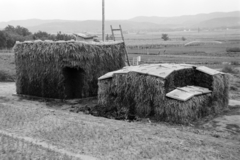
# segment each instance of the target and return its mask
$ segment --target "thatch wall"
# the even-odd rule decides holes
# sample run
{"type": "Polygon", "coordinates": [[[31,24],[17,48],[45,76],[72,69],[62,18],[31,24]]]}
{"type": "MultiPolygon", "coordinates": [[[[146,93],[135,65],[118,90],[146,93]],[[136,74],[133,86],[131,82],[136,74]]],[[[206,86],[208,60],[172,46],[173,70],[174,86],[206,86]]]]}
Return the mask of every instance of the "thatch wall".
{"type": "Polygon", "coordinates": [[[167,93],[177,88],[177,87],[181,87],[189,85],[194,85],[195,82],[194,81],[195,70],[192,68],[188,68],[190,69],[184,69],[176,71],[175,71],[167,77],[165,84],[166,93],[167,93]]]}
{"type": "Polygon", "coordinates": [[[125,117],[134,116],[142,118],[146,118],[146,117],[162,121],[186,124],[193,121],[210,114],[218,113],[228,106],[228,77],[224,74],[211,75],[198,71],[194,68],[186,69],[175,71],[165,79],[150,75],[142,74],[134,72],[130,72],[126,74],[114,74],[112,78],[102,79],[98,81],[99,88],[98,95],[98,99],[100,106],[107,113],[114,112],[114,115],[124,115],[125,117]],[[196,96],[184,102],[166,97],[166,93],[178,87],[188,86],[186,85],[193,85],[203,87],[210,89],[213,93],[196,96]]]}
{"type": "Polygon", "coordinates": [[[162,121],[172,122],[177,123],[186,124],[193,121],[210,114],[211,106],[209,106],[209,105],[211,101],[211,94],[207,94],[203,95],[195,96],[194,97],[185,102],[169,98],[165,98],[167,99],[162,103],[155,107],[155,112],[154,119],[162,121]]]}
{"type": "Polygon", "coordinates": [[[92,96],[96,96],[98,88],[97,83],[97,78],[102,75],[108,72],[122,68],[125,64],[125,56],[124,43],[89,43],[70,41],[59,41],[55,42],[43,41],[30,42],[16,43],[14,47],[17,79],[16,80],[17,94],[21,94],[37,96],[49,98],[80,98],[92,96]],[[68,95],[67,93],[71,91],[74,87],[69,85],[73,82],[79,86],[75,86],[81,91],[76,91],[75,95],[68,95]],[[71,81],[71,77],[81,80],[78,82],[71,81]],[[65,71],[69,69],[69,73],[65,71]],[[67,76],[69,80],[65,80],[67,76]]]}
{"type": "Polygon", "coordinates": [[[209,88],[211,91],[212,89],[211,102],[211,112],[213,113],[217,113],[221,111],[228,106],[229,96],[229,79],[228,75],[224,74],[209,75],[207,74],[196,70],[195,73],[194,85],[197,85],[202,87],[209,88]]]}
{"type": "Polygon", "coordinates": [[[126,74],[116,74],[112,80],[108,79],[99,81],[99,85],[98,100],[100,104],[106,106],[107,110],[111,110],[115,108],[120,112],[127,114],[125,115],[132,114],[136,114],[142,117],[148,116],[153,110],[153,108],[151,108],[152,102],[156,102],[157,100],[161,102],[165,99],[164,81],[161,80],[155,77],[142,75],[137,73],[133,73],[126,74]]]}

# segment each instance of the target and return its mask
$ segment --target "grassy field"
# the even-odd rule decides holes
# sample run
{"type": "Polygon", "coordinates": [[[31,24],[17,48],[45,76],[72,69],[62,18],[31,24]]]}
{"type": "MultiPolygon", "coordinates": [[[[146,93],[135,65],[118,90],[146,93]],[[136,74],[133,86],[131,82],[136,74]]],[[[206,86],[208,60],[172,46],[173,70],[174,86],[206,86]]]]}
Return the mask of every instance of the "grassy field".
{"type": "MultiPolygon", "coordinates": [[[[240,127],[232,122],[223,129],[213,120],[214,116],[207,117],[204,119],[189,126],[185,126],[156,122],[143,121],[133,122],[121,121],[88,115],[82,112],[76,113],[67,112],[71,108],[82,104],[71,104],[59,102],[28,100],[12,96],[12,93],[16,92],[14,83],[0,83],[0,159],[48,159],[80,160],[87,159],[100,159],[105,160],[112,159],[116,160],[165,159],[195,159],[199,160],[208,159],[214,159],[238,160],[240,156],[240,127]],[[213,123],[212,127],[206,127],[206,123],[213,123]]],[[[178,32],[168,32],[171,41],[162,41],[160,33],[127,34],[125,37],[130,59],[140,55],[143,63],[189,63],[207,66],[221,70],[224,68],[226,72],[230,73],[230,99],[240,100],[240,52],[226,52],[227,48],[239,47],[240,39],[239,33],[235,30],[227,30],[224,31],[178,32]],[[194,40],[209,41],[215,40],[223,42],[221,45],[214,44],[207,44],[196,46],[185,47],[184,44],[194,40]],[[186,37],[186,41],[182,41],[182,37],[186,37]]],[[[0,53],[0,80],[1,82],[1,74],[8,78],[3,81],[14,81],[15,77],[14,53],[0,53]]],[[[240,113],[237,105],[226,110],[223,114],[233,115],[231,120],[238,122],[240,113]]],[[[219,118],[224,117],[224,115],[220,115],[219,118]]]]}
{"type": "MultiPolygon", "coordinates": [[[[48,159],[46,160],[55,159],[101,159],[105,160],[112,159],[124,159],[128,160],[149,159],[195,159],[199,160],[204,159],[226,159],[237,160],[240,155],[240,130],[227,131],[223,130],[217,130],[213,128],[205,128],[203,124],[210,122],[213,117],[208,117],[206,122],[199,122],[191,126],[182,126],[158,122],[150,122],[146,121],[134,122],[120,121],[87,115],[81,112],[77,113],[66,112],[74,105],[65,103],[46,101],[33,101],[11,96],[15,91],[14,83],[2,83],[0,86],[0,139],[1,143],[0,152],[0,157],[7,159],[48,159]]],[[[238,73],[231,76],[231,84],[230,88],[231,98],[240,99],[239,92],[240,79],[238,73]]],[[[237,115],[233,107],[232,114],[237,115]]]]}
{"type": "MultiPolygon", "coordinates": [[[[160,123],[134,122],[130,123],[126,121],[120,121],[91,116],[80,113],[76,114],[60,110],[53,109],[46,106],[45,102],[31,101],[10,97],[0,98],[0,131],[6,131],[15,135],[19,135],[20,139],[25,139],[29,136],[35,140],[29,146],[22,140],[25,144],[19,144],[18,150],[13,147],[13,152],[23,152],[25,155],[24,149],[29,148],[30,156],[37,156],[41,157],[47,150],[50,156],[45,159],[51,159],[51,157],[60,157],[64,154],[67,158],[69,152],[85,157],[103,159],[123,159],[127,160],[150,159],[228,159],[237,160],[240,155],[240,139],[239,135],[221,131],[209,130],[194,127],[186,126],[170,125],[166,123],[160,123]],[[35,145],[37,141],[46,142],[50,147],[42,147],[36,149],[35,145]],[[61,152],[57,152],[50,146],[56,146],[55,148],[61,148],[61,152]]],[[[15,137],[3,136],[2,141],[8,141],[5,145],[17,145],[15,137]]],[[[55,104],[55,108],[59,104],[55,104]]]]}
{"type": "Polygon", "coordinates": [[[227,48],[233,48],[237,46],[239,46],[240,43],[237,44],[237,43],[232,44],[231,42],[224,42],[221,44],[204,44],[197,46],[186,46],[182,45],[176,46],[171,45],[171,46],[166,45],[160,46],[156,45],[158,46],[145,45],[141,47],[128,47],[128,52],[131,54],[139,54],[166,55],[180,55],[199,56],[219,56],[224,57],[228,56],[232,57],[239,56],[239,54],[237,53],[231,52],[227,52],[227,48]]]}
{"type": "Polygon", "coordinates": [[[226,52],[230,48],[239,48],[240,44],[240,34],[239,30],[231,30],[219,31],[214,31],[188,32],[165,32],[169,35],[170,39],[169,41],[163,41],[161,38],[161,33],[130,34],[126,34],[126,40],[127,48],[129,55],[131,61],[133,57],[141,56],[143,61],[149,63],[163,62],[184,63],[191,63],[200,64],[211,65],[215,68],[219,68],[223,67],[222,63],[231,63],[240,64],[240,52],[226,52]],[[187,46],[183,45],[192,41],[200,41],[203,43],[193,46],[187,46]],[[222,43],[220,44],[214,43],[211,41],[218,41],[222,43]],[[181,37],[185,37],[186,39],[184,42],[181,37]],[[217,64],[217,67],[211,64],[217,64]]]}
{"type": "Polygon", "coordinates": [[[170,44],[181,45],[191,41],[199,40],[204,41],[214,41],[212,40],[224,42],[239,43],[240,38],[240,34],[239,29],[233,29],[231,30],[223,30],[199,31],[201,32],[193,31],[185,31],[165,32],[159,32],[153,33],[155,32],[148,33],[130,34],[126,34],[124,35],[126,42],[127,45],[132,45],[161,44],[166,45],[170,44]],[[162,41],[161,37],[163,33],[168,35],[170,39],[170,41],[162,41]],[[186,39],[184,42],[181,37],[185,37],[186,39]]]}
{"type": "Polygon", "coordinates": [[[56,152],[46,147],[46,148],[39,145],[37,145],[33,142],[28,142],[23,139],[22,139],[15,137],[12,135],[0,133],[0,144],[1,142],[0,151],[0,156],[2,160],[10,160],[8,159],[17,160],[22,160],[41,159],[49,159],[68,160],[77,160],[77,158],[56,152]]]}
{"type": "Polygon", "coordinates": [[[189,56],[183,55],[179,56],[175,55],[143,55],[129,54],[130,63],[131,62],[133,61],[133,57],[141,56],[141,64],[144,63],[187,63],[199,65],[202,65],[217,69],[219,69],[223,67],[226,63],[237,63],[236,67],[240,66],[239,64],[240,62],[240,57],[220,57],[214,56],[216,57],[202,56],[189,56]]]}
{"type": "MultiPolygon", "coordinates": [[[[185,32],[183,31],[167,32],[147,33],[133,34],[129,33],[124,35],[126,42],[127,49],[129,54],[130,61],[132,62],[133,57],[142,56],[142,63],[157,63],[161,62],[182,63],[204,64],[213,68],[222,68],[225,63],[233,63],[236,65],[240,65],[240,52],[227,52],[227,48],[239,48],[240,44],[240,30],[233,29],[229,30],[216,30],[195,32],[189,31],[185,32]],[[183,46],[187,43],[193,41],[200,41],[204,42],[213,41],[218,41],[223,42],[220,44],[208,43],[204,43],[200,45],[194,46],[183,46]],[[169,41],[163,41],[160,36],[164,33],[168,34],[170,39],[169,41]],[[185,37],[186,39],[184,42],[181,37],[185,37]]],[[[11,76],[15,77],[15,72],[14,57],[13,53],[4,53],[0,52],[0,70],[3,70],[11,76]]]]}

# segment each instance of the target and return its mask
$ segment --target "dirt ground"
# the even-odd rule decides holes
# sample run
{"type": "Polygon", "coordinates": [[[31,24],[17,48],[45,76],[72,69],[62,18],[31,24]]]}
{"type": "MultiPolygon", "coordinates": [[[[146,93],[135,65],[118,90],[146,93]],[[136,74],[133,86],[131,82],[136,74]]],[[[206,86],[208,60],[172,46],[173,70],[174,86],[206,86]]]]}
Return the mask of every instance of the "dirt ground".
{"type": "Polygon", "coordinates": [[[92,116],[81,112],[77,113],[68,112],[75,104],[72,102],[66,103],[53,101],[33,100],[28,100],[11,95],[15,92],[15,83],[0,83],[0,130],[18,136],[22,139],[33,139],[33,143],[44,144],[50,146],[50,149],[54,149],[65,154],[76,155],[85,159],[86,157],[92,159],[159,159],[232,159],[237,160],[240,156],[240,102],[236,100],[230,100],[229,109],[217,117],[209,117],[190,126],[184,126],[158,122],[159,123],[145,121],[133,122],[121,121],[92,116]]]}

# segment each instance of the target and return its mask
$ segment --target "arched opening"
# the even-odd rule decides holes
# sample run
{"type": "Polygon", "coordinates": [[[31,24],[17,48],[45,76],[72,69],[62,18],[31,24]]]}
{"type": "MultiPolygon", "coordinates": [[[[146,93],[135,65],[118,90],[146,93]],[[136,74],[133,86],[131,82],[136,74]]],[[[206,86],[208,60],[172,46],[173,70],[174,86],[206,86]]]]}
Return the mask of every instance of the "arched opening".
{"type": "Polygon", "coordinates": [[[75,68],[66,67],[64,68],[63,69],[64,80],[65,94],[67,99],[82,98],[83,96],[83,89],[84,77],[85,73],[83,69],[79,69],[75,68]]]}

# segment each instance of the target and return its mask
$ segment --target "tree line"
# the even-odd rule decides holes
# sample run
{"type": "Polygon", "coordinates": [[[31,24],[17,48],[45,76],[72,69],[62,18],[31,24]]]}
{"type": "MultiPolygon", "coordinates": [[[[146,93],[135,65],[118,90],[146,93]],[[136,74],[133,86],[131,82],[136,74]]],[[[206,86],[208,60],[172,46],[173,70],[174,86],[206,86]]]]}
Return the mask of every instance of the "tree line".
{"type": "Polygon", "coordinates": [[[51,40],[55,41],[60,40],[69,40],[74,39],[76,38],[72,35],[64,34],[60,32],[59,32],[56,34],[50,34],[46,32],[42,31],[39,31],[35,33],[32,33],[26,28],[19,26],[14,27],[14,26],[9,25],[2,30],[0,30],[0,49],[11,49],[14,45],[16,41],[21,41],[19,42],[30,40],[39,40],[37,39],[44,40],[51,40]]]}

